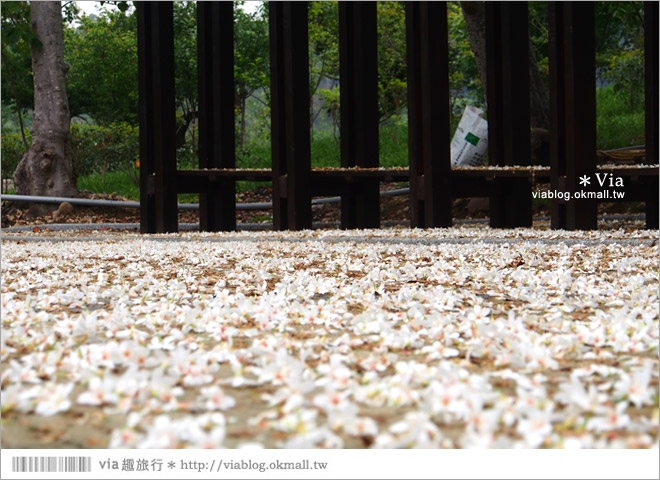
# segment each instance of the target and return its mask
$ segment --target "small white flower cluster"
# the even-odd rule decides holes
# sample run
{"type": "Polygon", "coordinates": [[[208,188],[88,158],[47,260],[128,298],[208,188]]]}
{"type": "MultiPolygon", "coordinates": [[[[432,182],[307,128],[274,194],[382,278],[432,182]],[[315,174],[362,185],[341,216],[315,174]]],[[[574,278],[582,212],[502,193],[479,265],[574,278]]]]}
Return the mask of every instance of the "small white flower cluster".
{"type": "MultiPolygon", "coordinates": [[[[173,242],[141,238],[92,242],[26,243],[2,242],[2,418],[19,418],[23,414],[74,416],[94,409],[121,426],[110,433],[90,425],[110,448],[210,448],[250,446],[298,448],[387,448],[652,447],[658,443],[658,244],[622,245],[606,240],[654,238],[646,232],[551,232],[526,229],[488,231],[507,242],[458,244],[425,241],[447,238],[481,238],[484,229],[321,231],[314,232],[217,234],[173,235],[173,242]],[[555,239],[587,239],[597,243],[587,245],[555,239]]],[[[19,423],[3,425],[5,443],[19,423]]]]}

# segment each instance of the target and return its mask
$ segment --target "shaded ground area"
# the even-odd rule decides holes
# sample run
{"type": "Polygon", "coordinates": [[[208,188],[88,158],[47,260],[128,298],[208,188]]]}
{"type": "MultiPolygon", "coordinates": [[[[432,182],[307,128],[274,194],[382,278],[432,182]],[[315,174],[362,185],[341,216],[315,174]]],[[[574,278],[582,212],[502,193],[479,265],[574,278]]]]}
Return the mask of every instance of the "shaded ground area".
{"type": "MultiPolygon", "coordinates": [[[[28,218],[26,209],[8,213],[5,207],[2,211],[2,227],[34,225],[44,225],[58,223],[139,223],[140,219],[138,209],[75,207],[73,212],[57,219],[51,215],[35,218],[28,218]]],[[[409,222],[409,195],[381,197],[381,222],[409,222]]],[[[485,197],[473,199],[459,199],[454,202],[453,214],[454,220],[477,219],[488,218],[488,201],[485,197]]],[[[638,202],[622,203],[599,203],[599,215],[611,214],[635,214],[644,212],[644,205],[638,202]]],[[[340,221],[340,204],[330,204],[314,205],[312,209],[314,222],[328,223],[340,221]]],[[[272,191],[267,186],[253,190],[237,193],[237,203],[257,203],[272,202],[272,191]]],[[[239,211],[237,213],[237,222],[245,224],[272,223],[272,210],[246,211],[239,211]]],[[[127,200],[115,194],[99,194],[83,191],[80,197],[104,200],[127,200]]],[[[198,223],[199,219],[197,211],[180,211],[178,223],[198,223]]],[[[549,215],[548,202],[536,201],[533,204],[535,216],[545,217],[549,215]]],[[[384,183],[381,190],[393,190],[407,187],[407,184],[384,183]]]]}
{"type": "Polygon", "coordinates": [[[478,227],[435,230],[324,231],[289,233],[180,234],[161,237],[173,243],[146,236],[124,237],[109,233],[104,240],[81,242],[26,242],[4,237],[2,247],[2,446],[6,448],[205,447],[237,446],[362,448],[367,447],[537,447],[649,448],[658,442],[658,231],[561,232],[528,229],[495,231],[478,227]],[[470,239],[466,244],[435,243],[435,239],[470,239]]]}

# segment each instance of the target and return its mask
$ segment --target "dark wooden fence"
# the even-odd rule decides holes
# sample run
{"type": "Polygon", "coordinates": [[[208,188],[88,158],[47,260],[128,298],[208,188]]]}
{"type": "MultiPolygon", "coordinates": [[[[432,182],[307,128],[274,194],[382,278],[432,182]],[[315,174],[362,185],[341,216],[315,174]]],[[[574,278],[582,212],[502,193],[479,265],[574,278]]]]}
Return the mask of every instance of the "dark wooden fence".
{"type": "MultiPolygon", "coordinates": [[[[139,63],[141,187],[141,232],[146,233],[177,232],[177,193],[200,193],[200,229],[210,231],[236,229],[235,181],[242,180],[272,181],[275,230],[312,228],[311,196],[341,195],[341,228],[379,227],[380,221],[379,188],[380,181],[410,181],[411,227],[446,227],[452,225],[452,199],[471,196],[490,197],[490,226],[515,227],[532,225],[532,191],[534,184],[550,182],[551,189],[573,192],[586,189],[579,183],[580,177],[610,174],[624,179],[625,201],[645,201],[647,228],[658,228],[658,2],[645,2],[646,136],[646,167],[598,167],[596,160],[596,131],[594,9],[593,2],[549,2],[549,43],[551,123],[551,167],[503,168],[530,164],[530,147],[527,6],[524,2],[487,2],[486,16],[488,79],[489,167],[452,170],[450,160],[447,9],[444,2],[406,2],[409,146],[409,169],[379,169],[376,4],[372,2],[339,2],[339,27],[341,118],[341,169],[311,169],[309,97],[309,73],[306,2],[270,2],[270,30],[272,170],[240,170],[235,168],[233,65],[233,19],[231,2],[198,2],[199,170],[176,169],[173,26],[171,2],[137,2],[139,63]]],[[[552,228],[589,229],[597,228],[597,200],[574,199],[552,201],[552,228]]]]}

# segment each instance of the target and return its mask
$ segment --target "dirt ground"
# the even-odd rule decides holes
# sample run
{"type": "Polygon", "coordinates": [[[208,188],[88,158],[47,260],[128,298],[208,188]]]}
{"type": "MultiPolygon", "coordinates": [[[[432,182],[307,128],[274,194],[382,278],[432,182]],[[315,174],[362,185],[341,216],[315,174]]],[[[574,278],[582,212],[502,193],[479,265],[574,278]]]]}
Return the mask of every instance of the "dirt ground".
{"type": "MultiPolygon", "coordinates": [[[[54,218],[52,214],[43,217],[29,218],[26,210],[8,211],[3,203],[1,222],[2,227],[37,225],[45,225],[57,223],[80,223],[84,224],[103,223],[139,223],[140,218],[138,209],[94,207],[75,207],[72,213],[60,218],[54,218]]],[[[409,222],[409,195],[381,197],[381,222],[409,222]]],[[[459,199],[454,202],[453,215],[454,220],[483,219],[488,217],[488,202],[486,198],[476,198],[474,199],[459,199]]],[[[332,204],[313,205],[312,212],[314,222],[327,223],[340,222],[340,205],[336,203],[332,204]]],[[[640,203],[599,203],[599,215],[615,214],[644,213],[644,206],[640,203]]],[[[237,203],[260,203],[272,201],[272,191],[268,186],[237,193],[237,203]]],[[[237,223],[272,223],[272,210],[254,211],[239,211],[237,213],[237,223]]],[[[98,194],[82,190],[79,197],[84,198],[104,200],[128,200],[116,194],[98,194]]],[[[179,223],[198,223],[199,219],[197,211],[179,211],[179,223]]],[[[535,216],[549,216],[548,206],[536,201],[533,206],[535,216]]],[[[407,184],[386,183],[382,187],[383,191],[404,188],[407,184]]]]}
{"type": "Polygon", "coordinates": [[[214,234],[191,233],[153,238],[133,235],[80,242],[26,241],[25,237],[2,239],[2,446],[6,448],[233,448],[255,443],[267,447],[384,448],[388,447],[599,448],[649,448],[658,443],[657,374],[658,307],[657,231],[572,232],[489,230],[490,244],[482,228],[460,228],[436,231],[384,230],[368,232],[361,243],[344,230],[293,233],[253,232],[214,234]],[[450,243],[460,237],[466,244],[450,243]]]}

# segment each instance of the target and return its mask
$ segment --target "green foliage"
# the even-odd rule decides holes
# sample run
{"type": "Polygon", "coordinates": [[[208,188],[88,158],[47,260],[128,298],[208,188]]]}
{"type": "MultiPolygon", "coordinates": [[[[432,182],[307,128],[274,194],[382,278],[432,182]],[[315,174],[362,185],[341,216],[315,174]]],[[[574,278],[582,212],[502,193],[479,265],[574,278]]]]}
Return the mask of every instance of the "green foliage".
{"type": "Polygon", "coordinates": [[[7,1],[0,3],[1,15],[0,29],[2,48],[2,71],[1,94],[4,102],[15,104],[16,99],[22,108],[33,108],[33,87],[31,57],[31,46],[40,47],[40,43],[30,26],[30,8],[28,2],[7,1]]]}
{"type": "MultiPolygon", "coordinates": [[[[8,105],[2,102],[1,107],[1,130],[3,134],[11,134],[16,133],[20,135],[20,125],[15,105],[8,105]]],[[[22,109],[22,118],[25,132],[29,132],[32,122],[32,111],[30,110],[22,109]]]]}
{"type": "Polygon", "coordinates": [[[447,11],[448,17],[449,43],[449,69],[450,75],[449,80],[451,108],[451,122],[457,124],[463,112],[465,105],[472,105],[485,108],[485,98],[481,82],[462,11],[458,2],[449,2],[447,11]]]}
{"type": "MultiPolygon", "coordinates": [[[[137,172],[133,166],[138,154],[137,111],[137,33],[135,9],[125,2],[114,2],[120,11],[103,11],[96,17],[81,17],[73,2],[66,3],[64,9],[65,60],[70,66],[67,79],[70,110],[73,116],[86,117],[103,126],[72,124],[74,160],[81,179],[102,177],[124,178],[134,186],[137,172]],[[76,28],[69,23],[76,18],[76,28]]],[[[596,36],[599,83],[609,85],[598,90],[598,147],[603,148],[627,147],[637,137],[643,136],[643,2],[597,2],[596,7],[596,36]]],[[[241,2],[234,2],[234,38],[236,97],[237,167],[242,168],[271,168],[268,4],[252,14],[240,9],[241,2]]],[[[338,2],[309,2],[310,99],[314,100],[310,114],[315,126],[312,132],[312,163],[314,167],[338,166],[340,157],[339,134],[339,87],[338,2]]],[[[380,164],[385,167],[407,165],[405,5],[399,2],[378,2],[378,45],[380,136],[380,164]]],[[[17,125],[16,108],[9,82],[11,73],[23,115],[28,113],[33,100],[30,48],[36,38],[29,28],[29,4],[25,2],[2,2],[2,170],[3,178],[10,177],[24,150],[17,125]]],[[[196,10],[194,2],[174,2],[174,17],[177,122],[180,128],[177,156],[179,168],[197,168],[197,59],[196,10]]],[[[453,133],[466,104],[485,108],[485,100],[467,30],[459,2],[448,2],[451,129],[453,133]]],[[[548,67],[547,2],[529,2],[530,36],[541,72],[547,79],[548,67]]],[[[256,185],[241,182],[238,188],[251,188],[256,185]]],[[[112,190],[123,191],[118,187],[103,187],[112,190]]]]}
{"type": "MultiPolygon", "coordinates": [[[[380,165],[385,167],[408,166],[408,146],[407,129],[405,123],[401,122],[398,126],[393,125],[381,127],[379,136],[380,142],[380,165]]],[[[340,167],[340,145],[331,131],[317,131],[311,144],[312,168],[335,167],[340,167]]],[[[248,143],[244,152],[237,156],[237,168],[271,168],[271,145],[269,140],[264,138],[253,138],[248,143]]]]}
{"type": "MultiPolygon", "coordinates": [[[[137,184],[137,171],[135,163],[139,156],[139,136],[137,127],[124,123],[117,123],[106,127],[74,124],[71,127],[71,142],[74,165],[80,178],[97,175],[102,178],[104,170],[107,175],[116,172],[121,172],[126,175],[132,183],[137,184]]],[[[1,137],[2,171],[2,178],[12,178],[14,172],[25,151],[21,136],[17,134],[6,134],[1,137]]],[[[32,140],[28,134],[28,141],[32,140]]]]}
{"type": "MultiPolygon", "coordinates": [[[[119,11],[102,10],[98,16],[82,16],[78,28],[66,28],[65,33],[65,61],[71,66],[67,78],[67,88],[72,116],[88,114],[98,123],[125,122],[137,124],[138,100],[137,49],[137,19],[135,9],[129,9],[127,2],[118,2],[119,11]]],[[[173,15],[175,46],[175,78],[176,106],[185,132],[195,115],[197,108],[197,82],[196,7],[194,2],[174,2],[173,15]]]]}
{"type": "Polygon", "coordinates": [[[237,110],[236,121],[237,143],[239,155],[243,155],[246,146],[248,126],[250,130],[259,129],[263,126],[263,110],[269,106],[269,27],[266,12],[262,9],[249,14],[239,8],[239,2],[234,3],[234,70],[237,110]],[[250,106],[256,107],[262,113],[250,118],[250,106]]]}
{"type": "Polygon", "coordinates": [[[181,111],[186,123],[186,129],[194,116],[197,109],[197,39],[196,16],[196,6],[195,2],[182,1],[173,3],[173,21],[175,56],[175,91],[177,108],[181,111]]]}
{"type": "Polygon", "coordinates": [[[255,215],[251,218],[251,222],[255,223],[272,222],[273,218],[272,215],[264,214],[260,215],[255,215]]]}
{"type": "Polygon", "coordinates": [[[340,144],[332,134],[331,132],[325,131],[317,131],[314,136],[314,140],[311,144],[311,160],[312,168],[318,168],[331,167],[335,168],[340,166],[340,144]]]}
{"type": "Polygon", "coordinates": [[[322,110],[330,119],[332,123],[332,129],[333,135],[336,141],[339,141],[340,115],[340,89],[338,85],[336,85],[332,88],[318,90],[318,97],[322,106],[322,110]]]}
{"type": "Polygon", "coordinates": [[[338,2],[317,1],[308,3],[308,28],[309,46],[310,80],[311,117],[312,134],[311,143],[312,151],[324,147],[315,145],[318,139],[314,129],[331,127],[336,139],[338,132],[340,117],[339,88],[338,84],[339,76],[338,10],[338,2]],[[330,118],[329,126],[325,118],[330,118]]]}
{"type": "Polygon", "coordinates": [[[269,137],[257,137],[251,139],[243,150],[237,150],[236,155],[236,164],[237,168],[246,168],[267,169],[271,168],[271,143],[269,137]]]}
{"type": "Polygon", "coordinates": [[[378,14],[378,77],[379,99],[379,111],[381,122],[391,123],[397,121],[402,111],[406,109],[407,101],[406,36],[405,21],[405,4],[401,2],[383,1],[385,2],[377,2],[378,14]]]}
{"type": "Polygon", "coordinates": [[[547,85],[549,73],[548,42],[549,38],[548,29],[548,6],[547,2],[528,2],[529,25],[528,25],[530,37],[541,76],[547,85]]]}
{"type": "Polygon", "coordinates": [[[33,83],[31,67],[31,47],[40,48],[41,43],[29,26],[30,8],[28,2],[2,2],[1,7],[1,42],[2,72],[1,93],[3,101],[2,109],[3,119],[2,124],[3,130],[10,123],[5,120],[7,114],[16,119],[15,126],[12,130],[21,133],[24,147],[27,141],[24,133],[28,128],[23,119],[27,111],[27,107],[33,107],[33,83]],[[5,107],[5,103],[11,105],[10,109],[5,107]]]}
{"type": "Polygon", "coordinates": [[[644,6],[642,1],[616,1],[614,2],[595,2],[595,9],[596,57],[598,67],[608,66],[612,56],[623,50],[643,49],[644,37],[644,6]]]}
{"type": "Polygon", "coordinates": [[[644,7],[643,2],[597,2],[595,6],[596,40],[596,61],[599,84],[607,85],[597,90],[597,144],[600,149],[620,148],[643,142],[644,130],[644,7]]]}
{"type": "Polygon", "coordinates": [[[1,136],[1,153],[2,161],[0,162],[1,168],[1,175],[2,179],[7,179],[12,178],[14,172],[17,166],[26,150],[22,138],[20,134],[9,134],[1,136]]]}
{"type": "Polygon", "coordinates": [[[380,128],[379,141],[379,146],[380,166],[385,168],[400,167],[408,167],[408,132],[407,123],[399,121],[399,125],[391,125],[380,128]]]}
{"type": "Polygon", "coordinates": [[[89,114],[97,123],[124,122],[137,124],[137,54],[136,21],[135,15],[126,15],[119,11],[102,11],[98,17],[83,16],[77,29],[68,28],[64,31],[65,49],[65,61],[71,66],[67,76],[67,90],[71,115],[89,114]]]}
{"type": "Polygon", "coordinates": [[[138,128],[127,123],[114,123],[107,126],[85,125],[72,124],[71,129],[71,141],[73,153],[73,161],[79,176],[84,176],[97,173],[125,170],[132,168],[139,157],[139,135],[138,128]]]}
{"type": "Polygon", "coordinates": [[[308,27],[310,70],[310,97],[314,95],[319,87],[322,80],[326,78],[333,80],[339,80],[339,55],[338,32],[338,2],[315,1],[309,2],[308,13],[308,27]]]}
{"type": "Polygon", "coordinates": [[[609,149],[627,147],[641,142],[641,138],[645,135],[645,116],[642,108],[637,108],[636,111],[631,111],[628,97],[626,92],[613,86],[598,88],[597,99],[597,145],[599,149],[609,149]]]}
{"type": "Polygon", "coordinates": [[[644,51],[637,49],[625,50],[611,57],[609,67],[605,74],[605,79],[611,82],[614,86],[614,90],[621,93],[626,98],[630,112],[634,112],[639,108],[643,106],[645,92],[644,63],[644,51]]]}
{"type": "Polygon", "coordinates": [[[269,29],[268,20],[263,11],[248,13],[239,8],[236,2],[234,10],[234,43],[235,67],[234,71],[236,83],[251,92],[268,87],[269,83],[269,29]]]}
{"type": "Polygon", "coordinates": [[[37,48],[41,48],[41,43],[30,27],[29,18],[30,20],[30,10],[29,3],[24,1],[11,1],[2,3],[2,29],[1,33],[3,45],[7,47],[13,46],[17,46],[21,43],[26,43],[28,47],[33,46],[37,48]]]}

